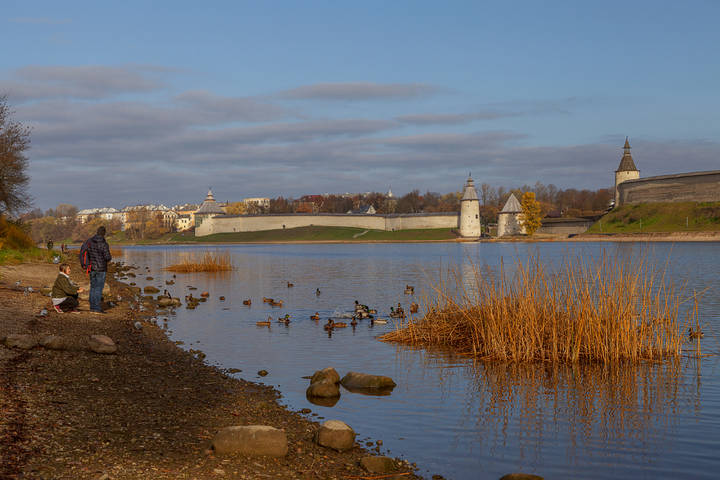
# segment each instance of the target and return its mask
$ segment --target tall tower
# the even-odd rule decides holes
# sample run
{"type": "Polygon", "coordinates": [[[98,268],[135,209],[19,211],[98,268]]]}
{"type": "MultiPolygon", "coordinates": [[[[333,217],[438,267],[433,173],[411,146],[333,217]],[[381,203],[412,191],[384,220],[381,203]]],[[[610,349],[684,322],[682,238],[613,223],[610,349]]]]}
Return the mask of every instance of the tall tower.
{"type": "Polygon", "coordinates": [[[620,206],[620,199],[618,187],[620,183],[630,180],[639,179],[639,171],[636,167],[630,152],[631,148],[627,137],[626,138],[624,147],[624,153],[622,157],[618,168],[615,172],[615,207],[620,206]]]}
{"type": "Polygon", "coordinates": [[[465,185],[460,204],[459,230],[462,237],[466,237],[477,238],[481,236],[481,225],[479,215],[479,200],[474,185],[473,179],[469,176],[465,185]]]}

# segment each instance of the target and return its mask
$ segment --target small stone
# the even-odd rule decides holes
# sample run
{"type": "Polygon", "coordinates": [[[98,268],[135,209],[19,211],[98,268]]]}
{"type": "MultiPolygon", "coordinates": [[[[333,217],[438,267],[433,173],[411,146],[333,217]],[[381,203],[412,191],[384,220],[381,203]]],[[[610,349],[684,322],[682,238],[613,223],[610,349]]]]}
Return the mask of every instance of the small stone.
{"type": "Polygon", "coordinates": [[[212,442],[212,446],[216,454],[237,453],[252,456],[272,456],[276,457],[285,456],[288,450],[287,438],[285,432],[270,426],[256,425],[250,425],[248,426],[232,426],[221,429],[215,436],[212,442]]]}
{"type": "Polygon", "coordinates": [[[24,334],[9,334],[5,339],[5,346],[12,348],[17,348],[25,350],[31,349],[37,346],[38,344],[37,340],[32,335],[24,334]]]}
{"type": "Polygon", "coordinates": [[[308,408],[304,408],[300,410],[300,413],[304,414],[308,414],[312,412],[312,410],[308,408]]]}
{"type": "Polygon", "coordinates": [[[396,466],[394,460],[385,456],[368,456],[360,458],[360,465],[367,471],[371,473],[389,473],[396,470],[396,466]]]}
{"type": "Polygon", "coordinates": [[[316,442],[320,445],[339,451],[349,450],[354,447],[355,433],[352,428],[343,422],[338,420],[327,420],[321,426],[316,435],[316,442]]]}
{"type": "Polygon", "coordinates": [[[88,341],[88,345],[89,349],[96,353],[107,354],[112,354],[116,353],[117,349],[117,345],[108,337],[104,335],[92,335],[88,341]]]}
{"type": "Polygon", "coordinates": [[[262,377],[269,375],[267,371],[263,369],[263,370],[258,371],[257,374],[262,377]]]}

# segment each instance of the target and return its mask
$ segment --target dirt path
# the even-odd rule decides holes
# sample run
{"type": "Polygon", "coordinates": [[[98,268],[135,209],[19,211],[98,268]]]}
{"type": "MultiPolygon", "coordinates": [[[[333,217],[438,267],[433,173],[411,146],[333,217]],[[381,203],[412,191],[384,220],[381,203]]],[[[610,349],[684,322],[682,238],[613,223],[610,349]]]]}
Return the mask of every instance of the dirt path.
{"type": "MultiPolygon", "coordinates": [[[[0,478],[89,479],[322,478],[360,478],[373,476],[359,466],[360,458],[369,454],[362,446],[341,454],[316,445],[312,438],[319,425],[308,416],[289,411],[277,403],[278,392],[269,387],[232,378],[216,368],[205,365],[198,356],[182,350],[167,339],[162,328],[146,323],[138,331],[133,325],[142,316],[125,301],[102,317],[90,313],[37,315],[43,307],[49,307],[49,298],[36,291],[46,282],[38,267],[30,267],[21,285],[37,282],[34,293],[24,294],[6,274],[0,287],[0,338],[12,333],[50,334],[63,335],[69,342],[66,350],[49,350],[38,347],[30,350],[18,350],[0,346],[0,478]],[[209,449],[211,437],[221,427],[252,424],[269,425],[286,430],[289,446],[288,456],[280,458],[229,456],[215,456],[209,449]],[[82,347],[91,334],[104,334],[113,339],[119,347],[116,355],[96,355],[82,347]]],[[[111,280],[113,295],[130,298],[128,287],[111,280]]],[[[410,473],[396,478],[419,478],[410,473]]],[[[401,474],[409,471],[408,465],[401,465],[401,474]]],[[[12,269],[22,275],[23,267],[12,269]]]]}

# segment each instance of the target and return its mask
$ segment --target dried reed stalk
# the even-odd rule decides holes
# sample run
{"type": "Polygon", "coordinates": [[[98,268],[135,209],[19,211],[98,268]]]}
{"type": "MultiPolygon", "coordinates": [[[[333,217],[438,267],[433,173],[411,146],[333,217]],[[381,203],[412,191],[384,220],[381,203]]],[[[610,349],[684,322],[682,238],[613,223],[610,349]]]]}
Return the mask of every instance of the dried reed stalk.
{"type": "Polygon", "coordinates": [[[172,265],[165,268],[165,270],[181,273],[208,272],[212,272],[231,271],[233,267],[229,253],[214,255],[207,251],[202,258],[192,257],[184,259],[181,263],[172,265]]]}
{"type": "MultiPolygon", "coordinates": [[[[656,360],[680,356],[683,339],[679,322],[680,293],[665,281],[664,271],[660,276],[641,260],[640,265],[617,259],[611,260],[604,254],[599,260],[571,258],[555,271],[549,271],[533,256],[526,262],[518,261],[514,275],[510,278],[502,265],[496,276],[472,264],[474,278],[469,282],[463,280],[457,267],[451,271],[452,287],[441,279],[433,287],[437,297],[424,301],[424,316],[382,336],[380,340],[422,346],[436,346],[449,348],[458,353],[491,360],[522,362],[544,361],[557,362],[594,361],[608,363],[620,361],[656,360]]],[[[685,325],[697,316],[697,309],[690,309],[685,325]]]]}

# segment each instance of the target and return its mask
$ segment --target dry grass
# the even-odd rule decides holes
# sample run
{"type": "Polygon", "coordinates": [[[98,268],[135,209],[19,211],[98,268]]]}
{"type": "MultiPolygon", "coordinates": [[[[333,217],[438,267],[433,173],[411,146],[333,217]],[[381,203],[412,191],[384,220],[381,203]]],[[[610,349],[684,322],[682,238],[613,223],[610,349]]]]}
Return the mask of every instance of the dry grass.
{"type": "Polygon", "coordinates": [[[658,360],[681,355],[684,328],[697,322],[697,309],[690,309],[681,326],[679,306],[684,302],[677,289],[667,283],[663,275],[645,265],[603,257],[598,260],[573,258],[567,261],[556,271],[550,272],[535,258],[517,263],[515,276],[509,277],[502,267],[497,274],[474,266],[474,281],[464,282],[456,268],[450,278],[456,285],[440,282],[434,286],[437,298],[425,302],[424,316],[381,337],[383,341],[422,346],[436,346],[449,348],[458,353],[491,360],[522,362],[544,361],[555,362],[589,361],[607,363],[622,361],[658,360]]]}
{"type": "Polygon", "coordinates": [[[183,259],[181,263],[172,265],[165,268],[165,270],[181,273],[210,272],[214,272],[231,271],[233,267],[229,253],[226,253],[214,255],[207,251],[201,258],[194,256],[183,259]]]}

